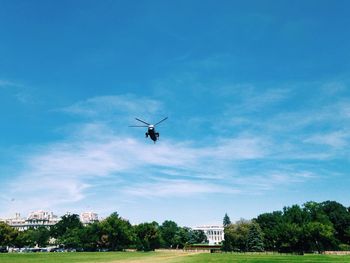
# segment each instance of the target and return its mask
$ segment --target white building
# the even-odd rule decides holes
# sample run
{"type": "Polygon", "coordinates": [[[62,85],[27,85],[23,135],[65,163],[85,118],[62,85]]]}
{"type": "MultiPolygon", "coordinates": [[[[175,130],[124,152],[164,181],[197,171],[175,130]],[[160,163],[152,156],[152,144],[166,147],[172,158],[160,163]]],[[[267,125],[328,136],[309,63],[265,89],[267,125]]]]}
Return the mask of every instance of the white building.
{"type": "MultiPolygon", "coordinates": [[[[21,217],[20,213],[16,213],[14,217],[4,219],[0,219],[0,222],[4,222],[13,227],[21,231],[26,230],[30,228],[37,228],[42,226],[49,227],[59,222],[62,219],[51,212],[40,210],[31,212],[27,218],[21,217]]],[[[91,212],[85,212],[80,214],[80,221],[85,225],[95,222],[99,221],[97,213],[91,212]]],[[[70,213],[65,214],[69,215],[70,213]]]]}
{"type": "Polygon", "coordinates": [[[99,221],[98,216],[98,214],[93,212],[85,212],[80,214],[80,221],[85,225],[99,221]]]}
{"type": "Polygon", "coordinates": [[[26,218],[21,217],[20,213],[16,213],[14,217],[0,220],[15,228],[21,231],[26,230],[30,228],[37,228],[42,226],[47,227],[49,227],[59,222],[60,218],[59,218],[51,212],[50,212],[39,210],[40,211],[35,211],[30,213],[28,217],[26,218]]]}
{"type": "Polygon", "coordinates": [[[202,230],[205,234],[206,235],[209,242],[209,245],[213,245],[220,244],[224,239],[224,227],[222,226],[197,226],[199,227],[194,227],[193,230],[202,230]]]}
{"type": "Polygon", "coordinates": [[[16,213],[14,217],[11,218],[1,219],[0,218],[0,222],[3,222],[13,227],[18,229],[19,230],[24,230],[25,220],[25,218],[22,218],[20,214],[21,213],[16,213]]]}

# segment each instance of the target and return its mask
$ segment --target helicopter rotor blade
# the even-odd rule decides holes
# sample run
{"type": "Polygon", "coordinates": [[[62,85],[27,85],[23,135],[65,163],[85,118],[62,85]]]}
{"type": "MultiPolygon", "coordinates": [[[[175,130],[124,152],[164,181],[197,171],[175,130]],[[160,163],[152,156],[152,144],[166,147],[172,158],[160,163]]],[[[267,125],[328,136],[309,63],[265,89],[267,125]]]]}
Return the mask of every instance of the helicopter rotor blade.
{"type": "Polygon", "coordinates": [[[167,117],[163,119],[155,124],[153,125],[155,126],[159,124],[169,118],[167,117]]]}
{"type": "Polygon", "coordinates": [[[149,127],[145,125],[129,125],[131,126],[127,126],[130,127],[149,127]]]}
{"type": "Polygon", "coordinates": [[[147,125],[152,125],[140,119],[136,118],[135,117],[136,120],[141,122],[147,125]]]}

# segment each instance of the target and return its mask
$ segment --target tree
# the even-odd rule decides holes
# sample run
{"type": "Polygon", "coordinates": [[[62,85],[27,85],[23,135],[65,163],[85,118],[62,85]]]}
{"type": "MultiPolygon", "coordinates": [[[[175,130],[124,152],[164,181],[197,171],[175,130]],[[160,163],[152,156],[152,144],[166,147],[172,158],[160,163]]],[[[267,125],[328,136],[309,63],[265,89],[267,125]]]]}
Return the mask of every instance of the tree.
{"type": "Polygon", "coordinates": [[[279,230],[279,238],[278,243],[279,243],[278,247],[278,251],[287,253],[296,252],[303,254],[304,250],[303,241],[303,228],[297,224],[296,223],[288,222],[283,222],[279,230]]]}
{"type": "Polygon", "coordinates": [[[308,212],[304,209],[303,209],[298,205],[294,205],[290,207],[284,207],[283,210],[283,218],[285,222],[293,223],[299,226],[301,226],[311,220],[311,218],[308,212]]]}
{"type": "Polygon", "coordinates": [[[18,231],[17,231],[7,224],[2,222],[0,222],[0,246],[12,246],[15,244],[17,236],[18,236],[18,231]]]}
{"type": "Polygon", "coordinates": [[[39,227],[38,229],[34,229],[32,228],[19,233],[19,234],[16,240],[16,246],[21,247],[25,246],[29,246],[34,247],[34,246],[45,247],[48,243],[48,241],[50,237],[50,231],[45,227],[39,227]]]}
{"type": "Polygon", "coordinates": [[[334,227],[335,231],[335,236],[339,241],[343,243],[350,244],[350,214],[346,207],[334,201],[328,201],[321,203],[321,205],[322,209],[332,223],[334,227]]]}
{"type": "Polygon", "coordinates": [[[83,230],[83,225],[80,220],[79,215],[75,214],[69,214],[62,216],[60,221],[53,226],[51,227],[50,232],[51,236],[55,238],[57,244],[62,245],[68,248],[79,248],[82,246],[80,238],[80,235],[83,230]]]}
{"type": "Polygon", "coordinates": [[[57,239],[58,243],[64,245],[65,248],[71,248],[76,249],[84,247],[82,242],[81,237],[83,230],[83,228],[70,228],[62,235],[57,239]]]}
{"type": "Polygon", "coordinates": [[[259,225],[263,233],[263,234],[265,249],[269,251],[274,251],[279,250],[279,239],[280,231],[283,220],[283,215],[281,211],[275,211],[271,213],[265,213],[258,216],[255,220],[259,225]]]}
{"type": "Polygon", "coordinates": [[[228,215],[227,214],[226,212],[225,215],[223,219],[223,226],[226,227],[231,224],[231,221],[228,215]]]}
{"type": "Polygon", "coordinates": [[[82,246],[80,247],[85,251],[95,251],[98,249],[100,240],[101,232],[101,230],[100,223],[96,222],[93,223],[88,225],[83,228],[80,234],[80,238],[82,246]]]}
{"type": "Polygon", "coordinates": [[[108,217],[100,223],[101,231],[99,244],[102,248],[106,248],[110,250],[116,250],[120,251],[128,247],[131,243],[135,241],[135,235],[132,227],[129,221],[123,219],[115,212],[108,217]]]}
{"type": "Polygon", "coordinates": [[[204,232],[203,230],[195,230],[189,229],[188,232],[189,237],[188,238],[188,244],[196,244],[207,243],[208,241],[207,237],[204,232]]]}
{"type": "Polygon", "coordinates": [[[350,244],[350,215],[348,209],[337,202],[331,201],[320,203],[310,201],[305,203],[302,208],[298,205],[294,205],[290,207],[284,207],[283,212],[277,211],[277,212],[261,214],[257,217],[256,221],[260,226],[264,234],[264,241],[266,250],[276,250],[284,252],[296,252],[300,253],[316,251],[321,252],[325,250],[335,250],[342,246],[341,241],[345,246],[348,241],[350,244]]]}
{"type": "Polygon", "coordinates": [[[148,251],[152,251],[160,247],[160,236],[159,227],[158,223],[154,222],[150,223],[144,223],[140,224],[135,227],[135,231],[137,239],[136,244],[138,250],[148,251]]]}
{"type": "Polygon", "coordinates": [[[308,241],[309,247],[309,251],[317,251],[320,253],[326,250],[334,250],[338,249],[336,240],[334,236],[334,232],[335,232],[332,224],[324,224],[320,222],[311,222],[306,225],[305,229],[306,239],[308,241]]]}
{"type": "Polygon", "coordinates": [[[180,249],[184,247],[189,241],[190,233],[191,229],[186,227],[178,227],[178,228],[175,235],[174,239],[174,243],[172,247],[177,249],[180,248],[180,249]]]}
{"type": "Polygon", "coordinates": [[[234,251],[233,242],[234,242],[234,238],[235,232],[234,234],[235,228],[234,230],[234,225],[228,225],[228,226],[224,228],[224,240],[222,244],[222,250],[225,251],[234,251]]]}
{"type": "Polygon", "coordinates": [[[280,231],[279,236],[280,250],[283,252],[296,252],[302,254],[306,251],[308,251],[307,241],[307,237],[305,234],[305,227],[311,220],[311,216],[306,209],[302,209],[299,205],[294,205],[290,207],[284,207],[283,212],[283,222],[279,230],[280,231]]]}
{"type": "Polygon", "coordinates": [[[166,248],[175,248],[178,242],[177,243],[176,236],[177,231],[178,233],[179,228],[177,224],[173,221],[167,220],[163,222],[164,223],[160,226],[160,230],[162,241],[162,246],[166,248]]]}
{"type": "Polygon", "coordinates": [[[258,223],[254,222],[249,226],[249,229],[247,237],[247,250],[250,251],[255,252],[259,252],[264,251],[263,234],[263,233],[258,223]]]}
{"type": "Polygon", "coordinates": [[[228,225],[224,230],[224,235],[223,250],[226,251],[239,251],[244,252],[248,249],[247,245],[249,229],[252,222],[247,220],[241,219],[234,224],[228,225]]]}
{"type": "Polygon", "coordinates": [[[78,229],[82,229],[83,228],[83,224],[81,222],[79,218],[79,215],[75,214],[68,214],[61,217],[61,220],[53,226],[51,227],[50,232],[52,237],[57,238],[62,237],[67,231],[72,230],[78,228],[78,229]]]}
{"type": "Polygon", "coordinates": [[[310,221],[327,222],[327,223],[330,222],[327,216],[322,209],[321,205],[319,203],[312,201],[308,201],[310,202],[306,202],[303,206],[305,208],[303,208],[308,214],[310,218],[310,221]]]}

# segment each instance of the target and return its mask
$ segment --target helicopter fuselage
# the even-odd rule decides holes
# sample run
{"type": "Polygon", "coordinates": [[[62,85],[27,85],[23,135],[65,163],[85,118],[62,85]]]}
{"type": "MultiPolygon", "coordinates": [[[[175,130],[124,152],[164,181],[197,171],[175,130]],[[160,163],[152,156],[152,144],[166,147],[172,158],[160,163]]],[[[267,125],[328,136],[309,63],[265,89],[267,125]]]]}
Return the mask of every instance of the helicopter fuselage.
{"type": "Polygon", "coordinates": [[[151,125],[148,127],[148,131],[146,133],[146,137],[148,137],[149,136],[155,143],[159,137],[159,133],[155,131],[155,129],[153,125],[151,125]]]}
{"type": "Polygon", "coordinates": [[[128,127],[147,127],[148,129],[146,133],[145,132],[146,139],[149,136],[152,141],[153,139],[154,143],[159,139],[159,133],[155,131],[155,126],[159,124],[169,118],[167,117],[165,117],[165,118],[155,124],[151,124],[144,121],[138,118],[134,118],[138,121],[144,124],[145,125],[133,125],[128,127]]]}

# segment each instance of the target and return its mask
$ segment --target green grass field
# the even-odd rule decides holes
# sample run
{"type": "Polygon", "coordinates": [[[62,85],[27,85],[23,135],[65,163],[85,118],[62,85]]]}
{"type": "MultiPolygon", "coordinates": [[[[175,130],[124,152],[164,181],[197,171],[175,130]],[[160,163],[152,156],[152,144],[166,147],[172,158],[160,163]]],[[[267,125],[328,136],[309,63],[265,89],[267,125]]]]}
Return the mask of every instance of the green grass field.
{"type": "Polygon", "coordinates": [[[48,263],[61,263],[65,262],[84,263],[96,262],[136,263],[138,262],[153,263],[163,262],[168,263],[200,263],[213,262],[217,263],[236,262],[252,263],[259,262],[309,262],[320,262],[324,263],[333,262],[350,262],[350,256],[322,255],[308,255],[300,256],[294,255],[262,254],[224,254],[217,253],[213,254],[203,253],[176,252],[170,251],[163,251],[161,252],[150,252],[146,253],[140,252],[110,252],[88,253],[40,253],[18,254],[0,254],[0,263],[25,263],[29,262],[48,263]]]}

